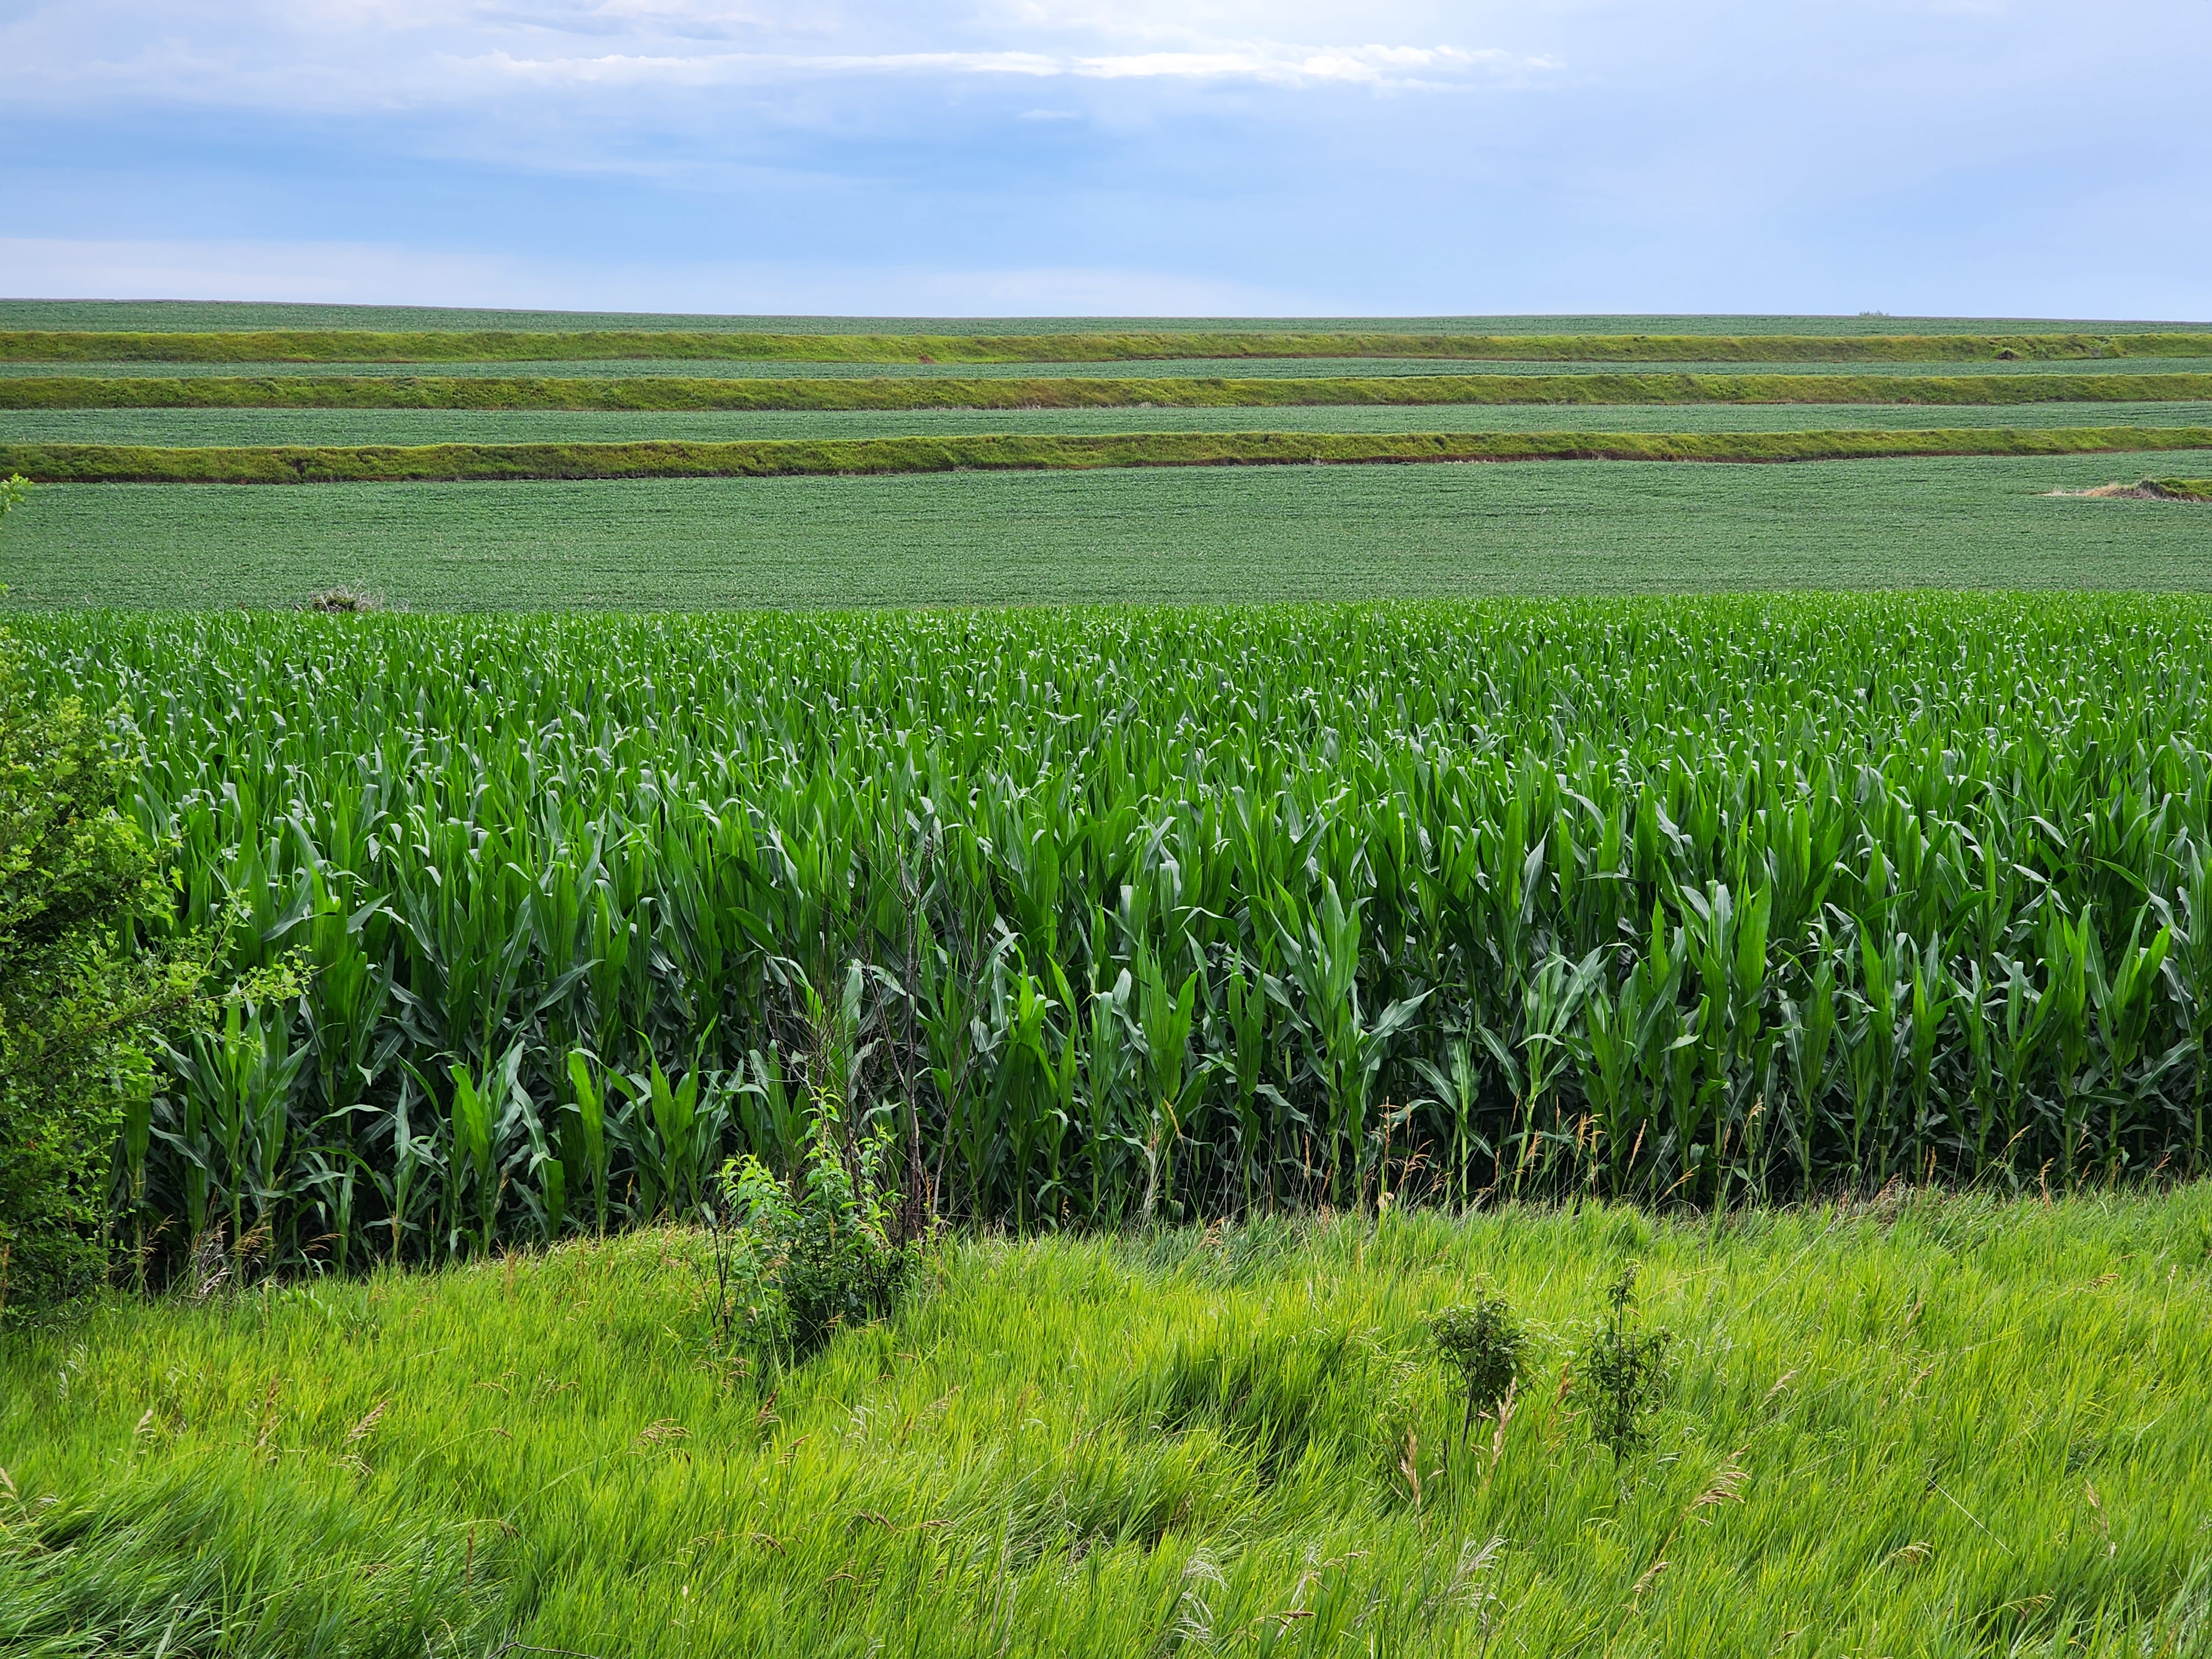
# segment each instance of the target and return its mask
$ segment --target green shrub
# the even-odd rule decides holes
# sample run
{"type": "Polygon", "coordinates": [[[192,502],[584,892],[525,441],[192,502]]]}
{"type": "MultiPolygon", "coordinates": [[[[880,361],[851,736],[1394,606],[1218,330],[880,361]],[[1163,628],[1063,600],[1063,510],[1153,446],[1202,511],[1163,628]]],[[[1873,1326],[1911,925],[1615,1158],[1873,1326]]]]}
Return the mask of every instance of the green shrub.
{"type": "Polygon", "coordinates": [[[724,1345],[796,1363],[812,1356],[842,1328],[872,1322],[892,1315],[902,1301],[921,1257],[920,1243],[893,1243],[890,1226],[896,1196],[884,1179],[892,1146],[888,1132],[848,1139],[835,1101],[819,1096],[803,1164],[781,1182],[752,1155],[726,1165],[722,1177],[724,1204],[737,1223],[717,1249],[717,1325],[724,1345]]]}
{"type": "Polygon", "coordinates": [[[1672,1337],[1666,1330],[1645,1332],[1636,1327],[1633,1289],[1638,1269],[1632,1263],[1610,1288],[1610,1314],[1595,1329],[1574,1368],[1576,1402],[1587,1413],[1593,1436],[1613,1453],[1616,1464],[1642,1445],[1649,1434],[1649,1419],[1658,1405],[1667,1387],[1666,1352],[1672,1337]]]}
{"type": "Polygon", "coordinates": [[[1476,1417],[1498,1410],[1521,1376],[1528,1334],[1504,1297],[1485,1294],[1468,1304],[1446,1309],[1430,1318],[1429,1328],[1444,1363],[1458,1375],[1466,1400],[1461,1438],[1469,1431],[1476,1417]]]}
{"type": "Polygon", "coordinates": [[[153,1075],[138,1035],[195,1001],[198,971],[181,957],[138,963],[131,950],[134,926],[165,912],[169,903],[151,847],[117,806],[123,772],[100,726],[73,698],[41,708],[30,699],[10,641],[0,635],[0,1321],[51,1306],[99,1282],[106,1267],[106,1182],[119,1138],[143,1159],[153,1075]]]}

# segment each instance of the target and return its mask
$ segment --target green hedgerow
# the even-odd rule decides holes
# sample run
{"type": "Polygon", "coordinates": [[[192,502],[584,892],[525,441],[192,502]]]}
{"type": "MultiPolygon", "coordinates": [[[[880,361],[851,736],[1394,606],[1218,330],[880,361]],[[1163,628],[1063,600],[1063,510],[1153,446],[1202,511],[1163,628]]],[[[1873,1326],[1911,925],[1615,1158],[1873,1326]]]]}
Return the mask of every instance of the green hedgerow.
{"type": "Polygon", "coordinates": [[[153,848],[118,809],[123,771],[101,726],[73,698],[41,708],[30,698],[10,641],[0,635],[0,1322],[52,1306],[100,1282],[105,1273],[107,1182],[118,1143],[143,1151],[153,1079],[142,1035],[196,1001],[201,969],[180,957],[140,958],[132,949],[134,927],[168,908],[153,848]]]}

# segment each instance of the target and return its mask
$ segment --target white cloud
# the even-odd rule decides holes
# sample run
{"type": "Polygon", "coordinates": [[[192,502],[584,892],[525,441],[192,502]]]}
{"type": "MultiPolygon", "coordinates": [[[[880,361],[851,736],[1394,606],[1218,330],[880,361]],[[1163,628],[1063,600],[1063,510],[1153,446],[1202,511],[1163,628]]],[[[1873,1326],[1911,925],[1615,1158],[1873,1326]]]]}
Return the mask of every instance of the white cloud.
{"type": "Polygon", "coordinates": [[[1435,85],[1544,70],[1547,58],[1443,39],[1453,19],[1431,7],[1323,5],[986,3],[980,12],[857,0],[847,4],[714,0],[37,0],[0,27],[0,61],[9,62],[10,98],[50,108],[122,99],[314,111],[465,104],[471,96],[514,88],[698,87],[875,76],[1249,82],[1276,87],[1435,85]]]}
{"type": "Polygon", "coordinates": [[[662,312],[720,315],[1310,315],[1322,306],[1315,295],[1261,284],[1113,266],[830,265],[755,260],[598,262],[588,258],[453,254],[387,243],[225,240],[113,240],[0,237],[0,293],[10,297],[215,300],[662,312]]]}
{"type": "Polygon", "coordinates": [[[503,52],[470,60],[452,60],[461,71],[483,69],[501,76],[550,83],[631,85],[655,82],[705,86],[786,76],[880,74],[954,74],[1048,76],[1066,72],[1064,64],[1036,54],[1012,52],[927,52],[809,56],[754,53],[642,56],[612,54],[586,58],[516,58],[503,52]]]}
{"type": "Polygon", "coordinates": [[[1478,68],[1547,68],[1547,59],[1516,59],[1504,52],[1373,46],[1318,49],[1252,41],[1218,51],[1080,57],[1023,52],[946,52],[854,54],[714,53],[519,58],[501,50],[477,58],[445,60],[464,76],[475,72],[545,84],[631,85],[660,83],[704,86],[794,76],[875,75],[953,75],[1103,79],[1249,80],[1293,87],[1311,82],[1414,83],[1413,70],[1429,71],[1425,84],[1478,68]]]}
{"type": "Polygon", "coordinates": [[[499,257],[445,253],[372,243],[234,240],[180,240],[16,238],[0,238],[0,288],[13,296],[57,298],[122,296],[153,299],[295,300],[302,302],[407,303],[431,293],[465,295],[458,303],[495,303],[488,295],[536,291],[518,262],[499,257]]]}
{"type": "Polygon", "coordinates": [[[2212,225],[2199,210],[2212,15],[2204,0],[2112,0],[2094,30],[2063,0],[0,0],[0,174],[20,240],[0,245],[0,290],[885,313],[1449,311],[1589,307],[2203,314],[2212,225]]]}

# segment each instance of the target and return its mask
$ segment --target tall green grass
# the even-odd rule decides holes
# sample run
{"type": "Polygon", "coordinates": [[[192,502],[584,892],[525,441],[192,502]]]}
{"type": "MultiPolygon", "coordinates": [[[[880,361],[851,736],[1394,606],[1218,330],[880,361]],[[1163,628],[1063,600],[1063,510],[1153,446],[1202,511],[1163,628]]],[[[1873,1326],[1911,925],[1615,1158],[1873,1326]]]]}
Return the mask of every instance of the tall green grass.
{"type": "Polygon", "coordinates": [[[1462,374],[1243,378],[854,378],[748,379],[419,376],[0,376],[0,409],[303,408],[652,411],[828,410],[1194,408],[1406,405],[1638,404],[1737,403],[1954,405],[2199,400],[2212,397],[2212,374],[1462,374]]]}
{"type": "Polygon", "coordinates": [[[2212,448],[2212,429],[2195,427],[2075,427],[1716,433],[1528,432],[1404,433],[1196,432],[690,441],[457,443],[411,446],[158,447],[94,443],[0,443],[0,468],[38,482],[277,484],[387,482],[911,474],[960,471],[1305,465],[1369,465],[1579,459],[1765,463],[1916,456],[2048,456],[2212,448]]]}
{"type": "Polygon", "coordinates": [[[2212,356],[2212,333],[1784,335],[1620,334],[1492,335],[1357,331],[1168,331],[981,336],[617,331],[386,332],[371,331],[70,331],[0,329],[0,362],[410,362],[639,358],[890,362],[1092,362],[1172,358],[1408,357],[1509,360],[1747,362],[1984,361],[2212,356]]]}
{"type": "Polygon", "coordinates": [[[2212,1111],[2212,696],[2203,605],[2065,597],[1237,611],[524,621],[252,617],[41,618],[23,629],[42,682],[117,705],[140,766],[137,811],[177,852],[179,928],[214,928],[240,969],[299,951],[317,972],[297,1004],[244,1011],[178,1055],[120,1178],[125,1234],[167,1255],[215,1231],[278,1263],[437,1259],[688,1210],[706,1172],[740,1148],[787,1169],[823,1067],[857,1051],[862,1117],[893,1127],[945,1213],[1036,1224],[1109,1224],[1411,1195],[1590,1193],[1706,1205],[1930,1177],[2050,1190],[2204,1168],[2212,1111]],[[852,1011],[834,1046],[815,1004],[852,1011]]]}
{"type": "Polygon", "coordinates": [[[848,1332],[799,1370],[747,1374],[716,1357],[702,1300],[704,1240],[669,1230],[465,1268],[105,1309],[74,1328],[0,1350],[0,1650],[29,1659],[292,1659],[549,1651],[619,1659],[852,1655],[1447,1655],[1575,1653],[2172,1656],[2201,1654],[2211,1614],[2212,1205],[2199,1185],[2151,1199],[1901,1200],[1672,1225],[1613,1207],[1182,1231],[1149,1238],[974,1242],[942,1255],[927,1295],[889,1328],[848,1332]],[[1563,1385],[1609,1282],[1635,1260],[1648,1320],[1672,1330],[1674,1376],[1648,1448],[1615,1466],[1563,1385]],[[1461,1404],[1432,1361],[1422,1319],[1485,1283],[1534,1326],[1531,1374],[1508,1421],[1459,1437],[1461,1404]]]}

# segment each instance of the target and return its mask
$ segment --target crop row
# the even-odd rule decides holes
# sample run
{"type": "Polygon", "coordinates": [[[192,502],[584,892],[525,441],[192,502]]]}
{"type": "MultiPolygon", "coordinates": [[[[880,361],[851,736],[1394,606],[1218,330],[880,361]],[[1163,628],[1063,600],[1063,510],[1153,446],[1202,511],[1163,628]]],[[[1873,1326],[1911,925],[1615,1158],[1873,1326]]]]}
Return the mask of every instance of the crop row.
{"type": "Polygon", "coordinates": [[[747,378],[744,379],[412,376],[0,376],[0,409],[306,408],[653,411],[842,410],[1177,408],[1423,405],[1755,404],[1966,405],[2183,401],[2212,398],[2212,374],[1871,375],[1667,374],[1462,374],[1243,378],[747,378]]]}
{"type": "Polygon", "coordinates": [[[300,953],[314,975],[297,1003],[246,1009],[178,1055],[126,1143],[122,1189],[150,1233],[176,1240],[218,1225],[276,1250],[430,1256],[690,1206],[723,1156],[745,1147],[786,1168],[819,1091],[891,1135],[951,1212],[1018,1222],[1110,1222],[1415,1191],[1599,1192],[1707,1202],[1931,1176],[2053,1185],[2203,1167],[2212,1029],[2212,699],[2204,605],[2070,597],[1461,606],[1375,610],[594,619],[40,618],[24,629],[33,676],[118,707],[140,764],[136,811],[176,852],[179,929],[213,931],[240,969],[300,953]]]}
{"type": "Polygon", "coordinates": [[[1102,362],[1151,359],[1369,357],[1644,362],[1952,362],[2212,356],[2212,332],[1832,335],[1530,334],[1485,336],[1445,333],[1203,331],[1082,333],[992,336],[793,334],[641,331],[257,331],[189,332],[0,330],[0,362],[411,362],[643,358],[868,362],[1102,362]]]}
{"type": "Polygon", "coordinates": [[[1403,464],[1590,459],[1636,461],[1775,463],[1915,456],[2048,456],[2212,449],[2212,429],[2193,427],[2081,427],[2030,428],[1857,429],[1739,433],[1505,432],[1424,433],[1180,432],[706,441],[446,443],[420,446],[158,447],[94,443],[0,443],[0,473],[18,473],[35,482],[279,484],[362,482],[778,477],[1140,467],[1403,464]]]}

